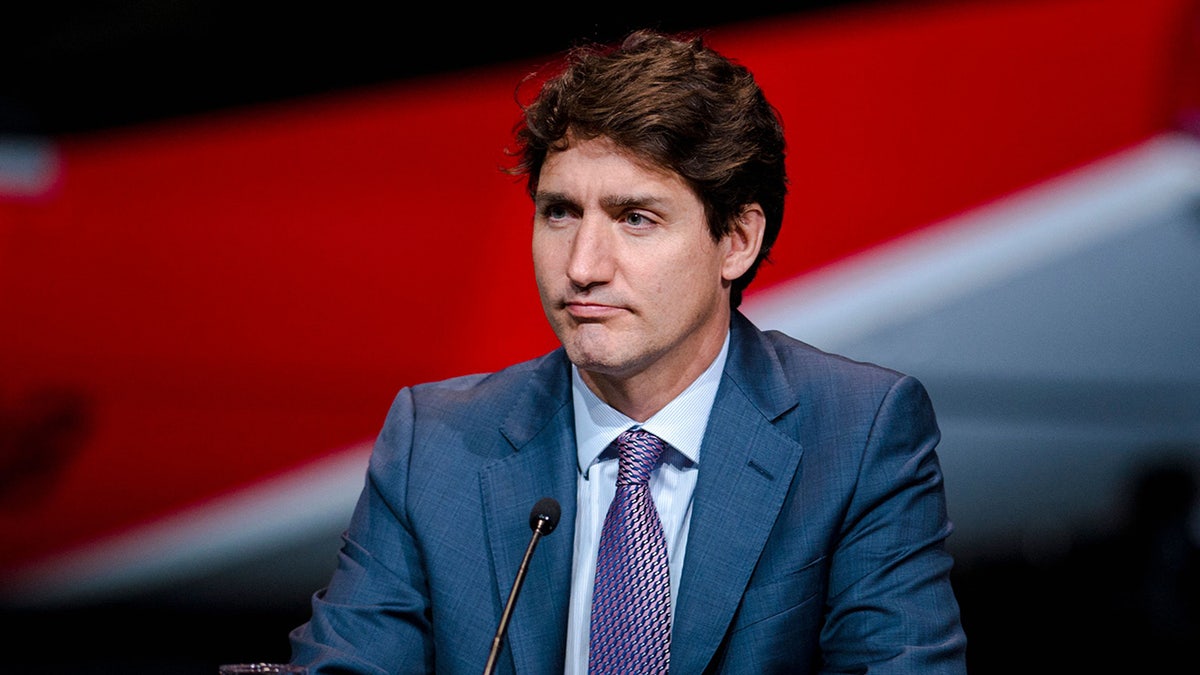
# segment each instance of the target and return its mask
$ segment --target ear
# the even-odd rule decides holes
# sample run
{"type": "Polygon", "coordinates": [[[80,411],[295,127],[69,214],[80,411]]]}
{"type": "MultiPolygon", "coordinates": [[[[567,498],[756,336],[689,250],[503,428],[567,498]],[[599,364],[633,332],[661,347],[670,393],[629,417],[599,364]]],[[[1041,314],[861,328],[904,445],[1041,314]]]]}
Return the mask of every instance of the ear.
{"type": "Polygon", "coordinates": [[[722,268],[722,278],[729,282],[741,277],[752,265],[758,256],[762,243],[765,229],[765,215],[759,203],[753,203],[745,206],[735,219],[731,230],[724,238],[726,250],[722,268]]]}

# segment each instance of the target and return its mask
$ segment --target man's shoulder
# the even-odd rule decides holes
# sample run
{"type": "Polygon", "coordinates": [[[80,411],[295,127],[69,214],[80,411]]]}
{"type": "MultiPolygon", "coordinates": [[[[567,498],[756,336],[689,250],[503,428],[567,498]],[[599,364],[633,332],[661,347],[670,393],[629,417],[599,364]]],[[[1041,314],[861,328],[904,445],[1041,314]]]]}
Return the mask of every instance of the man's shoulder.
{"type": "Polygon", "coordinates": [[[746,361],[768,368],[775,369],[786,379],[799,382],[809,382],[826,378],[874,382],[887,386],[906,375],[890,367],[821,348],[778,330],[772,329],[763,330],[751,325],[746,349],[749,353],[760,352],[746,361]]]}
{"type": "Polygon", "coordinates": [[[544,386],[555,378],[563,377],[570,372],[564,369],[565,357],[560,348],[535,358],[509,365],[496,371],[467,374],[412,385],[406,388],[414,398],[428,404],[452,404],[463,405],[475,401],[491,401],[504,397],[510,397],[529,386],[544,386]]]}
{"type": "Polygon", "coordinates": [[[774,418],[790,410],[800,413],[799,419],[843,420],[869,419],[889,400],[915,411],[929,408],[929,398],[924,386],[917,378],[889,367],[819,348],[780,331],[756,329],[746,335],[740,352],[725,369],[738,388],[768,417],[774,418]]]}
{"type": "Polygon", "coordinates": [[[856,377],[879,378],[886,380],[892,380],[905,375],[894,369],[874,362],[857,359],[851,356],[823,349],[776,330],[763,331],[764,338],[772,345],[773,350],[785,368],[807,370],[814,368],[856,377]]]}

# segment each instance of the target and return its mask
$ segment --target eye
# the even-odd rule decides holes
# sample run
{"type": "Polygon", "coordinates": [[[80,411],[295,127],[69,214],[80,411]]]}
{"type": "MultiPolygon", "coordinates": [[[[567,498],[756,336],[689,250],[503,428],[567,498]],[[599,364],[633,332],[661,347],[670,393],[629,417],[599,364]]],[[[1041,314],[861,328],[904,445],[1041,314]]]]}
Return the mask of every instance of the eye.
{"type": "Polygon", "coordinates": [[[547,222],[556,223],[562,222],[570,218],[572,214],[571,210],[567,205],[560,202],[546,203],[541,209],[541,218],[547,222]]]}
{"type": "Polygon", "coordinates": [[[656,221],[646,214],[639,212],[629,212],[624,217],[625,223],[631,227],[637,229],[644,229],[649,228],[655,225],[656,221]]]}

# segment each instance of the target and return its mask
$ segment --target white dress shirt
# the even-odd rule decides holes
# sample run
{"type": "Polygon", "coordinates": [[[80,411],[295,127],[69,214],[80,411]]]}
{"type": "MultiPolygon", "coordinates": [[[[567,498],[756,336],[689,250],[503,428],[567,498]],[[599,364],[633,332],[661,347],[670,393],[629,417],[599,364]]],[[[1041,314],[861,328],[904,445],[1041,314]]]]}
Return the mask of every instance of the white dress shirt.
{"type": "Polygon", "coordinates": [[[661,466],[651,474],[650,490],[664,528],[670,571],[671,608],[673,617],[686,545],[701,444],[724,368],[729,342],[727,334],[723,347],[708,369],[666,406],[644,423],[640,424],[606,404],[588,389],[573,366],[573,399],[579,472],[572,576],[565,665],[565,675],[587,675],[590,611],[600,534],[607,511],[614,496],[618,464],[615,440],[624,430],[639,426],[663,439],[665,446],[661,466]]]}

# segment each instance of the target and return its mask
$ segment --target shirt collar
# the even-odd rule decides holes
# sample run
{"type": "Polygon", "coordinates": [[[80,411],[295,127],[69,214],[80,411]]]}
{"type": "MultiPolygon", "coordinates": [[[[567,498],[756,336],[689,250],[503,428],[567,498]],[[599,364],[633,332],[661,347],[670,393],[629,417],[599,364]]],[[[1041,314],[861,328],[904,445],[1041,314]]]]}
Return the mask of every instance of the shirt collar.
{"type": "MultiPolygon", "coordinates": [[[[723,371],[729,345],[728,332],[721,350],[705,371],[674,399],[640,426],[663,439],[666,444],[680,453],[687,462],[698,464],[701,444],[723,371]]],[[[639,424],[600,399],[583,382],[576,367],[572,364],[572,388],[577,449],[580,472],[586,475],[587,471],[622,432],[639,424]]]]}

